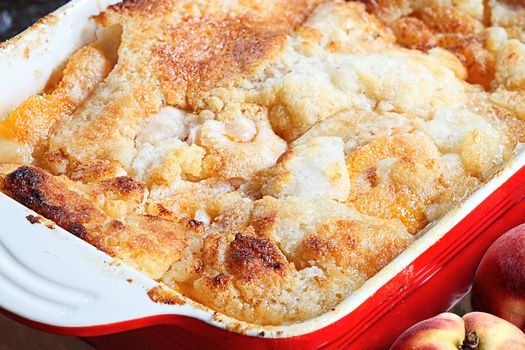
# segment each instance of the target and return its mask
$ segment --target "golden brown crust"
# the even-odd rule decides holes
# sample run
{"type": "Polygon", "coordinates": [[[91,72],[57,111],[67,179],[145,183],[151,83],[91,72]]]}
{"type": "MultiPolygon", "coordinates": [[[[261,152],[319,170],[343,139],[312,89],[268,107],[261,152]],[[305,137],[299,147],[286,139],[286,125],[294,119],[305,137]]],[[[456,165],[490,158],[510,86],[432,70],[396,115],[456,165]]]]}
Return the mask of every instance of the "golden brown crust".
{"type": "Polygon", "coordinates": [[[372,276],[382,267],[410,244],[412,238],[398,220],[382,220],[376,217],[368,217],[359,213],[352,208],[327,199],[310,199],[314,203],[302,204],[295,199],[277,200],[266,197],[262,200],[257,202],[251,221],[259,235],[265,236],[277,242],[288,259],[294,262],[297,267],[304,268],[314,265],[321,266],[326,269],[339,268],[347,270],[354,268],[368,276],[372,276]],[[388,246],[385,251],[382,246],[388,246]]]}
{"type": "Polygon", "coordinates": [[[129,200],[135,197],[136,193],[142,194],[146,188],[145,185],[136,181],[132,178],[127,176],[123,176],[102,181],[100,187],[104,192],[108,193],[108,192],[121,199],[125,200],[129,200]]]}
{"type": "MultiPolygon", "coordinates": [[[[163,13],[167,13],[173,8],[172,1],[166,0],[127,0],[111,6],[108,8],[106,12],[113,12],[124,15],[141,16],[151,17],[158,16],[163,13]]],[[[100,14],[97,18],[102,19],[105,13],[100,14]]]]}
{"type": "Polygon", "coordinates": [[[162,286],[156,286],[148,291],[148,295],[152,301],[163,304],[172,305],[184,305],[185,301],[181,299],[178,295],[171,290],[162,286]]]}
{"type": "Polygon", "coordinates": [[[426,6],[421,8],[417,8],[411,15],[421,20],[429,27],[432,32],[437,33],[462,34],[473,34],[480,28],[480,24],[477,20],[462,12],[452,7],[435,5],[433,6],[426,6]]]}
{"type": "MultiPolygon", "coordinates": [[[[14,199],[47,218],[55,221],[58,225],[109,254],[119,258],[158,279],[167,270],[172,262],[179,260],[186,246],[187,234],[200,235],[203,229],[189,220],[173,221],[151,216],[134,214],[132,209],[123,213],[124,221],[112,220],[106,206],[102,206],[107,215],[96,205],[97,201],[96,196],[104,196],[107,203],[122,201],[126,205],[136,209],[144,200],[145,186],[128,177],[120,177],[91,184],[86,188],[80,184],[72,182],[62,177],[53,176],[38,168],[23,166],[5,176],[3,191],[14,199]]],[[[13,168],[5,165],[6,169],[13,168]]]]}
{"type": "Polygon", "coordinates": [[[409,48],[425,51],[437,46],[437,38],[427,25],[422,20],[410,16],[404,17],[397,20],[393,23],[392,28],[397,38],[397,41],[402,45],[409,48]]]}
{"type": "Polygon", "coordinates": [[[196,19],[190,18],[170,29],[168,34],[170,39],[169,43],[159,45],[153,49],[154,59],[158,62],[157,67],[162,84],[162,88],[170,103],[181,105],[185,105],[188,97],[190,101],[216,85],[225,78],[244,72],[250,72],[263,61],[271,57],[283,45],[285,38],[285,32],[276,32],[264,22],[258,23],[247,17],[243,18],[224,19],[206,18],[196,19]]]}
{"type": "Polygon", "coordinates": [[[77,236],[83,238],[87,235],[86,224],[93,225],[100,224],[105,220],[104,216],[92,203],[75,192],[67,190],[65,185],[59,178],[54,178],[38,168],[23,166],[6,176],[4,183],[6,193],[22,204],[42,215],[54,221],[60,226],[77,236]]]}
{"type": "Polygon", "coordinates": [[[371,12],[381,14],[390,12],[394,13],[398,12],[397,16],[391,18],[385,15],[384,20],[391,25],[400,44],[407,47],[426,51],[434,47],[441,47],[447,49],[458,57],[467,70],[468,75],[466,80],[470,83],[482,85],[485,89],[489,90],[495,73],[495,64],[494,57],[485,49],[485,39],[482,32],[483,26],[476,18],[452,6],[434,5],[427,6],[403,0],[396,3],[395,1],[374,2],[367,7],[371,12]]]}
{"type": "MultiPolygon", "coordinates": [[[[378,237],[378,227],[353,220],[335,220],[326,223],[319,227],[316,233],[308,235],[303,242],[300,253],[305,261],[312,260],[317,260],[319,261],[335,259],[336,266],[342,266],[346,268],[355,267],[369,278],[373,276],[382,268],[402,251],[412,242],[406,237],[390,237],[379,242],[373,242],[372,247],[368,244],[363,244],[364,240],[369,240],[373,237],[378,237]]],[[[394,225],[387,229],[396,230],[394,225]]]]}
{"type": "Polygon", "coordinates": [[[411,11],[410,2],[405,0],[360,0],[366,5],[367,11],[372,13],[380,19],[384,21],[385,23],[390,24],[401,16],[405,15],[411,11]]]}
{"type": "Polygon", "coordinates": [[[87,165],[104,160],[120,162],[125,170],[129,170],[133,155],[133,141],[145,117],[157,112],[163,101],[181,108],[202,108],[207,104],[206,94],[211,88],[228,84],[249,74],[275,56],[285,43],[286,35],[302,22],[314,7],[315,1],[297,0],[292,1],[274,0],[262,7],[257,1],[245,1],[231,8],[207,1],[192,2],[146,1],[127,1],[111,7],[96,19],[107,27],[118,25],[123,28],[121,45],[118,51],[130,53],[119,60],[115,69],[85,109],[97,111],[81,113],[57,127],[57,131],[50,140],[48,162],[55,172],[62,173],[72,171],[71,166],[87,165]],[[126,80],[125,89],[115,89],[114,84],[121,84],[122,78],[126,80]]]}
{"type": "Polygon", "coordinates": [[[229,272],[241,279],[249,281],[255,279],[259,279],[269,273],[280,273],[285,270],[286,263],[286,259],[274,244],[266,238],[254,237],[246,236],[240,233],[238,233],[230,244],[226,259],[226,263],[228,267],[229,272]]]}
{"type": "MultiPolygon", "coordinates": [[[[88,183],[108,178],[110,179],[116,177],[121,169],[119,163],[114,161],[99,161],[88,164],[78,164],[72,165],[70,171],[69,169],[70,178],[75,181],[80,181],[88,183]]],[[[59,153],[55,155],[48,153],[50,163],[59,162],[65,158],[62,154],[59,153]]]]}
{"type": "Polygon", "coordinates": [[[5,190],[5,186],[4,182],[7,175],[11,173],[21,166],[20,165],[12,163],[0,163],[0,188],[3,192],[5,190]]]}
{"type": "Polygon", "coordinates": [[[127,215],[125,223],[114,220],[105,225],[88,232],[84,239],[98,248],[109,254],[122,260],[153,278],[158,279],[167,271],[172,263],[181,259],[183,251],[186,247],[188,235],[194,232],[194,228],[183,220],[176,222],[146,215],[127,215]]]}

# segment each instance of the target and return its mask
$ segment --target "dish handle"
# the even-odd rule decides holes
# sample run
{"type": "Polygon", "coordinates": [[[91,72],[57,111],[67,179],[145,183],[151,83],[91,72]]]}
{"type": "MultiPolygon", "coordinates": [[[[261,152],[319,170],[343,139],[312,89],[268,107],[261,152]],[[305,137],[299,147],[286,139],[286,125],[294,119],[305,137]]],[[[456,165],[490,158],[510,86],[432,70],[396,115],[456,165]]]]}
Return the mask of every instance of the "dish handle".
{"type": "MultiPolygon", "coordinates": [[[[115,328],[104,330],[104,326],[162,315],[183,315],[199,312],[188,304],[176,305],[161,304],[152,301],[147,292],[159,284],[123,264],[118,264],[110,257],[59,227],[49,225],[46,220],[8,197],[0,193],[0,210],[2,221],[0,232],[0,306],[4,313],[37,327],[63,334],[72,333],[79,335],[90,329],[97,334],[112,332],[115,328]]],[[[127,327],[132,329],[138,326],[131,323],[127,327]]]]}

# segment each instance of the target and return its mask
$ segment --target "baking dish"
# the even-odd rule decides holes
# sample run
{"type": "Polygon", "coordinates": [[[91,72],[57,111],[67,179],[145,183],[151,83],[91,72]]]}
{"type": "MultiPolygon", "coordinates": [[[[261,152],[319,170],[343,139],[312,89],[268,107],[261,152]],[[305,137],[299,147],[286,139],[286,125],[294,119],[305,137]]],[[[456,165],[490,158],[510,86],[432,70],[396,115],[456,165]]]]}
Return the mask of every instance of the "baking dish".
{"type": "MultiPolygon", "coordinates": [[[[156,283],[125,266],[114,264],[108,256],[58,228],[48,229],[45,223],[32,225],[26,218],[31,212],[4,196],[0,196],[0,210],[4,224],[0,234],[0,273],[1,307],[11,316],[41,329],[69,335],[90,336],[119,332],[159,324],[173,325],[142,331],[143,342],[149,342],[148,337],[161,337],[160,346],[172,347],[174,342],[180,346],[241,348],[247,346],[258,348],[299,346],[308,348],[331,347],[379,348],[388,345],[394,337],[414,322],[447,308],[467,291],[469,279],[484,250],[510,224],[524,220],[523,205],[519,204],[525,190],[525,154],[522,149],[494,178],[459,208],[445,217],[412,246],[350,297],[331,311],[317,318],[293,326],[263,327],[250,325],[213,312],[187,299],[183,303],[172,305],[152,302],[147,293],[156,283]],[[509,210],[505,220],[497,220],[509,210]]],[[[2,47],[0,54],[2,80],[0,84],[0,115],[4,114],[26,98],[42,89],[53,70],[58,66],[76,49],[94,38],[95,27],[87,18],[101,10],[112,1],[76,0],[2,47]]],[[[133,346],[140,347],[140,341],[132,341],[133,346]]],[[[137,337],[137,333],[122,336],[137,337]]],[[[131,344],[119,342],[127,348],[131,344]]]]}

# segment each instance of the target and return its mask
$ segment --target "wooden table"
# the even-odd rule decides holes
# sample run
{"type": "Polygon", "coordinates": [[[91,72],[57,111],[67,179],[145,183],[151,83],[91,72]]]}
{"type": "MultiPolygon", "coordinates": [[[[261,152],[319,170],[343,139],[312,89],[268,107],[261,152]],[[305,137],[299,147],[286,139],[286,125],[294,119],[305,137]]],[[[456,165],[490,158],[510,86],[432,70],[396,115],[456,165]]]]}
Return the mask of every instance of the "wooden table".
{"type": "Polygon", "coordinates": [[[50,334],[34,330],[23,325],[19,324],[0,314],[0,350],[92,350],[94,349],[75,337],[67,337],[50,334]]]}

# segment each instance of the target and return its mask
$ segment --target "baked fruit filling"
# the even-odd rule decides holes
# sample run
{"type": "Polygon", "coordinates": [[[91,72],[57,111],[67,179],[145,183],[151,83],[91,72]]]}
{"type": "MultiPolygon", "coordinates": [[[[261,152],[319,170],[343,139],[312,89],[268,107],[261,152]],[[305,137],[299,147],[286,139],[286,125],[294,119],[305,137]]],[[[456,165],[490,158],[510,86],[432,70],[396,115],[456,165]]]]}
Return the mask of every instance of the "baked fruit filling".
{"type": "Polygon", "coordinates": [[[0,189],[6,194],[102,250],[178,292],[217,311],[247,322],[269,325],[289,324],[313,318],[335,307],[501,169],[525,139],[525,8],[520,1],[472,0],[455,1],[395,0],[356,1],[286,0],[247,1],[125,0],[93,18],[100,26],[98,41],[78,50],[41,95],[31,97],[0,120],[0,189]]]}

